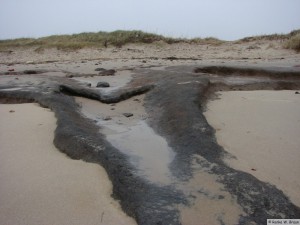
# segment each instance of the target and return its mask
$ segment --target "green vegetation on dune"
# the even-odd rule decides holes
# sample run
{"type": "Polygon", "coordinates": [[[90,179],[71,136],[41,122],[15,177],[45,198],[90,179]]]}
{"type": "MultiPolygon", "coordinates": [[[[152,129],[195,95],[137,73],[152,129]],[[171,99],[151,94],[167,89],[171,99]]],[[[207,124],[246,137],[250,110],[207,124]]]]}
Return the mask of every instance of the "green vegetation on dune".
{"type": "MultiPolygon", "coordinates": [[[[141,43],[148,44],[157,42],[161,42],[169,44],[180,43],[204,44],[217,46],[227,42],[213,37],[188,39],[184,38],[172,38],[136,30],[130,31],[117,30],[112,32],[83,33],[68,35],[55,35],[39,38],[23,38],[8,40],[0,40],[0,50],[9,50],[10,48],[29,47],[35,47],[37,52],[47,48],[56,48],[62,50],[73,50],[85,48],[101,48],[109,46],[121,47],[127,44],[134,43],[141,43]]],[[[256,36],[244,38],[234,42],[235,44],[255,41],[268,40],[272,41],[275,40],[281,40],[285,41],[283,47],[299,51],[300,47],[300,30],[295,30],[287,34],[277,34],[256,36]]]]}
{"type": "Polygon", "coordinates": [[[285,44],[285,48],[289,49],[293,49],[297,51],[298,52],[300,52],[300,31],[299,33],[291,37],[285,44]]]}
{"type": "Polygon", "coordinates": [[[237,43],[241,43],[257,41],[266,40],[272,41],[277,40],[282,40],[284,41],[283,46],[284,48],[296,50],[298,52],[300,52],[300,29],[296,30],[294,30],[287,34],[278,34],[264,35],[249,37],[244,38],[237,41],[235,42],[237,43]]]}
{"type": "Polygon", "coordinates": [[[236,42],[247,42],[263,40],[271,40],[269,41],[276,40],[281,40],[288,39],[298,34],[300,34],[300,30],[294,30],[287,34],[277,34],[263,35],[247,37],[241,39],[236,42]]]}
{"type": "Polygon", "coordinates": [[[184,42],[193,43],[206,44],[217,45],[224,42],[215,38],[207,38],[203,39],[199,38],[195,39],[191,39],[175,38],[165,37],[161,35],[139,31],[125,31],[119,30],[112,32],[84,33],[69,35],[56,35],[45,37],[34,39],[36,38],[23,38],[11,40],[0,40],[0,49],[10,48],[15,47],[37,47],[37,51],[47,48],[55,48],[63,50],[74,50],[83,48],[88,47],[98,47],[100,48],[108,46],[113,46],[120,47],[127,44],[134,43],[143,43],[147,44],[157,42],[163,42],[169,44],[184,42]]]}

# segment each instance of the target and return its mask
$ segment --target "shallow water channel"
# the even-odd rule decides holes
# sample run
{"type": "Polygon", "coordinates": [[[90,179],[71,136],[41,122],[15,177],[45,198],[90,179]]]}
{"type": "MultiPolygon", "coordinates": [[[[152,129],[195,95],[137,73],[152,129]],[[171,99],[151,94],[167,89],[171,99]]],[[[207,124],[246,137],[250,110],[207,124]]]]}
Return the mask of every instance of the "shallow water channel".
{"type": "Polygon", "coordinates": [[[76,101],[80,104],[83,115],[97,122],[100,128],[100,132],[106,135],[106,139],[115,147],[123,153],[129,156],[130,161],[137,170],[138,175],[153,183],[160,185],[164,185],[171,184],[172,180],[172,175],[169,168],[170,163],[174,160],[175,154],[164,138],[156,134],[150,126],[145,122],[146,115],[141,102],[142,102],[143,96],[135,98],[135,101],[129,100],[116,104],[110,105],[104,104],[100,102],[82,98],[76,98],[76,101]],[[122,114],[128,112],[132,112],[134,116],[127,117],[122,114]]]}

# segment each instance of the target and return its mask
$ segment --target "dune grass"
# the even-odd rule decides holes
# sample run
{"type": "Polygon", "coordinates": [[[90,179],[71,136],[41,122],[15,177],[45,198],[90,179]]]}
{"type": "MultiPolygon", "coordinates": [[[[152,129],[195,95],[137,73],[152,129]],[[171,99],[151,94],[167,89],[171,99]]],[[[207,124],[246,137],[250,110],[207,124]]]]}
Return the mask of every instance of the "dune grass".
{"type": "Polygon", "coordinates": [[[246,37],[236,41],[236,42],[241,43],[257,41],[266,40],[272,41],[275,40],[285,40],[289,39],[294,36],[298,34],[300,34],[300,30],[294,30],[287,34],[276,34],[278,33],[268,35],[264,35],[254,36],[246,37]]]}
{"type": "Polygon", "coordinates": [[[300,32],[297,34],[296,34],[290,38],[288,38],[290,39],[286,41],[284,47],[288,49],[292,49],[298,52],[300,52],[300,32]]]}
{"type": "Polygon", "coordinates": [[[152,43],[158,41],[163,41],[169,44],[179,42],[182,40],[171,38],[167,38],[160,35],[153,34],[140,31],[120,31],[108,32],[88,33],[84,33],[69,35],[56,35],[34,39],[35,38],[24,38],[9,40],[0,40],[0,49],[6,48],[25,47],[37,47],[37,49],[48,48],[56,48],[62,50],[74,50],[83,48],[94,47],[102,48],[108,46],[113,46],[120,47],[126,44],[131,43],[152,43]]]}
{"type": "Polygon", "coordinates": [[[62,50],[74,50],[84,48],[90,48],[94,47],[101,48],[109,46],[121,47],[127,44],[132,43],[142,43],[147,44],[157,42],[162,42],[170,44],[185,42],[202,44],[206,44],[217,45],[224,42],[220,40],[215,38],[210,38],[200,39],[202,38],[193,39],[175,38],[165,37],[161,35],[139,31],[129,31],[117,30],[119,31],[109,32],[87,33],[74,34],[72,35],[55,35],[46,37],[38,38],[24,38],[9,40],[0,40],[0,49],[16,48],[21,47],[36,47],[37,52],[47,48],[56,48],[62,50]]]}
{"type": "MultiPolygon", "coordinates": [[[[129,31],[119,30],[111,32],[83,33],[68,35],[55,35],[39,38],[23,38],[8,40],[0,40],[0,51],[10,50],[12,48],[21,48],[34,47],[37,52],[43,51],[44,49],[51,48],[56,48],[60,50],[75,50],[85,48],[101,48],[113,46],[116,47],[121,47],[127,44],[136,43],[146,44],[155,43],[164,43],[168,44],[181,43],[186,43],[218,46],[227,42],[213,37],[188,39],[184,38],[173,38],[137,30],[129,31]]],[[[234,42],[232,43],[244,43],[263,40],[285,40],[284,46],[285,48],[294,49],[299,51],[299,40],[300,30],[295,30],[287,34],[276,34],[247,37],[234,42]]]]}
{"type": "MultiPolygon", "coordinates": [[[[235,41],[234,43],[238,44],[252,42],[259,41],[263,41],[265,40],[270,41],[274,41],[278,40],[283,41],[282,47],[295,50],[298,52],[300,52],[300,29],[296,30],[294,30],[287,34],[278,34],[264,35],[248,37],[235,41]]],[[[272,43],[269,44],[270,48],[272,48],[272,43]]]]}

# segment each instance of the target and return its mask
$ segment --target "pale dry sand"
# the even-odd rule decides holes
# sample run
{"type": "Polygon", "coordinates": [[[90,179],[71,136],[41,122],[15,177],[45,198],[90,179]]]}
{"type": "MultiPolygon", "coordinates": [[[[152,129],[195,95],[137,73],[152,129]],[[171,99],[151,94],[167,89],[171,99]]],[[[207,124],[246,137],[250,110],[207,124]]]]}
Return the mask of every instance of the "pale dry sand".
{"type": "Polygon", "coordinates": [[[76,225],[89,224],[93,225],[98,224],[136,224],[134,220],[123,213],[118,202],[111,198],[112,186],[104,169],[98,165],[88,163],[78,160],[73,160],[61,153],[54,147],[53,142],[56,118],[50,110],[42,108],[35,104],[8,104],[6,105],[0,104],[0,146],[0,224],[27,224],[34,225],[47,224],[58,225],[69,224],[76,225]]]}
{"type": "Polygon", "coordinates": [[[14,69],[18,71],[26,69],[36,69],[34,68],[62,71],[67,71],[75,73],[95,73],[94,69],[97,67],[102,67],[106,69],[115,69],[120,70],[147,67],[159,67],[181,65],[188,65],[213,63],[240,64],[278,66],[293,66],[300,65],[300,55],[294,51],[283,48],[283,40],[258,40],[249,42],[227,42],[220,45],[178,43],[169,45],[169,44],[159,42],[150,44],[130,44],[126,45],[121,48],[110,47],[106,48],[86,48],[74,51],[63,51],[55,49],[47,49],[41,52],[35,52],[36,47],[30,48],[23,48],[9,49],[13,52],[7,51],[0,51],[0,72],[6,72],[10,69],[14,69]],[[168,60],[168,57],[175,57],[181,60],[168,60]]]}
{"type": "Polygon", "coordinates": [[[295,91],[234,91],[229,92],[220,92],[220,98],[209,102],[205,114],[208,121],[216,130],[217,141],[222,146],[233,156],[224,158],[225,162],[233,168],[244,171],[253,175],[259,179],[277,186],[280,189],[289,197],[294,204],[300,206],[300,182],[299,178],[300,170],[300,166],[299,162],[300,156],[300,95],[295,94],[295,91]]]}

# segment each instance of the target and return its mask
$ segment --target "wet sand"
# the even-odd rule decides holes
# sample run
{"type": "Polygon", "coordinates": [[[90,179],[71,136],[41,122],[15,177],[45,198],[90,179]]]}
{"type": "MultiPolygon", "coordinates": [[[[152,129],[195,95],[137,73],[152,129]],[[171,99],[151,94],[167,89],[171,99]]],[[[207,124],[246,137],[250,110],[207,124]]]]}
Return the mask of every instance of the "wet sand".
{"type": "Polygon", "coordinates": [[[105,104],[98,101],[91,100],[80,97],[76,97],[76,101],[80,104],[82,113],[87,117],[96,121],[101,128],[100,132],[106,135],[107,140],[115,147],[125,154],[129,156],[131,162],[138,170],[138,174],[142,177],[153,183],[160,185],[172,184],[171,173],[169,169],[169,165],[174,158],[175,154],[169,146],[165,139],[154,132],[151,127],[149,127],[145,121],[148,115],[147,115],[143,106],[144,99],[144,95],[141,95],[116,104],[105,104]],[[133,113],[131,117],[125,117],[122,113],[133,113]]]}
{"type": "Polygon", "coordinates": [[[35,104],[9,104],[5,105],[1,104],[0,109],[1,116],[0,121],[0,144],[1,142],[0,154],[0,224],[57,224],[61,225],[66,224],[136,224],[134,220],[123,213],[118,202],[111,198],[112,186],[104,169],[98,165],[84,162],[80,160],[73,160],[58,151],[53,144],[53,140],[56,120],[53,113],[49,109],[42,108],[35,104]]]}
{"type": "Polygon", "coordinates": [[[237,224],[239,220],[240,216],[244,214],[243,210],[238,204],[236,198],[224,190],[224,186],[218,182],[218,176],[213,174],[208,170],[200,166],[195,160],[207,163],[205,159],[199,156],[194,156],[193,167],[193,178],[182,182],[172,175],[169,167],[175,156],[175,152],[169,147],[167,141],[152,130],[144,119],[148,117],[143,106],[144,99],[144,95],[142,95],[134,98],[116,104],[110,105],[76,96],[77,103],[81,105],[81,112],[87,117],[96,121],[101,128],[100,132],[106,135],[108,141],[126,155],[128,155],[133,166],[138,170],[137,175],[152,183],[161,186],[168,185],[172,185],[177,189],[183,192],[188,199],[189,205],[180,204],[176,206],[180,213],[180,219],[182,224],[187,225],[195,225],[204,224],[217,225],[222,222],[226,224],[237,224]],[[133,112],[133,117],[127,118],[122,115],[123,112],[133,112]],[[104,118],[111,117],[107,122],[104,118]]]}
{"type": "Polygon", "coordinates": [[[205,163],[207,162],[204,158],[196,155],[192,163],[193,167],[193,177],[189,180],[185,182],[178,184],[179,188],[188,196],[189,196],[190,204],[189,206],[180,205],[178,208],[180,212],[182,224],[187,225],[203,225],[210,224],[208,225],[231,224],[238,224],[240,216],[244,215],[242,207],[237,203],[237,199],[225,190],[224,186],[221,183],[217,182],[218,176],[212,173],[206,168],[204,168],[197,163],[196,160],[199,160],[205,163]]]}
{"type": "Polygon", "coordinates": [[[113,76],[103,76],[83,77],[75,77],[71,79],[73,79],[83,83],[91,84],[91,88],[95,88],[98,82],[108,82],[110,85],[110,87],[105,88],[101,88],[101,91],[106,92],[114,91],[115,90],[126,85],[127,83],[131,81],[132,77],[131,78],[132,72],[128,70],[123,70],[125,71],[117,71],[115,75],[113,76]]]}
{"type": "Polygon", "coordinates": [[[219,99],[210,101],[207,106],[208,110],[205,113],[207,120],[216,130],[216,135],[218,143],[230,154],[224,159],[227,164],[235,169],[244,171],[253,175],[259,179],[274,185],[285,193],[295,205],[300,206],[300,182],[298,178],[300,173],[300,166],[299,162],[300,156],[300,141],[299,137],[300,129],[300,95],[296,95],[294,91],[236,91],[232,92],[219,92],[219,99]]]}

